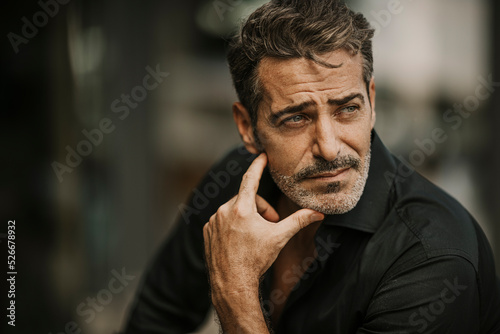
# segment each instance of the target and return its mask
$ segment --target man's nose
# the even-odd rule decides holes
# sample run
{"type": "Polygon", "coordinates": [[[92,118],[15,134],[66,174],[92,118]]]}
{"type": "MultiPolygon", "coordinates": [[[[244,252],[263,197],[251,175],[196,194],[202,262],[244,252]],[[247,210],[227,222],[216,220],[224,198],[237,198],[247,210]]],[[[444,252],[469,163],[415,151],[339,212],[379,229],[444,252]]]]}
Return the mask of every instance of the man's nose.
{"type": "Polygon", "coordinates": [[[338,140],[334,121],[330,115],[321,115],[325,117],[320,116],[316,122],[313,145],[312,152],[315,157],[320,157],[328,161],[334,160],[340,151],[340,145],[338,140]]]}

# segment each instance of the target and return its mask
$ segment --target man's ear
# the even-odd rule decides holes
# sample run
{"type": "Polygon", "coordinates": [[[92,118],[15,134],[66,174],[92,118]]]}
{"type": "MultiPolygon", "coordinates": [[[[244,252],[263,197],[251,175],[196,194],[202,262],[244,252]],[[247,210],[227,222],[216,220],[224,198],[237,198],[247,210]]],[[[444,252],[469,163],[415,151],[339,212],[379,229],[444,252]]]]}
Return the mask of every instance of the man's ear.
{"type": "Polygon", "coordinates": [[[372,77],[369,84],[369,88],[370,104],[372,112],[371,129],[373,129],[376,120],[375,105],[375,101],[376,93],[374,77],[372,75],[372,77]]]}
{"type": "Polygon", "coordinates": [[[243,142],[246,148],[250,153],[255,154],[261,153],[257,148],[256,141],[254,137],[253,127],[252,126],[250,116],[248,110],[239,102],[235,102],[232,107],[233,117],[243,142]]]}

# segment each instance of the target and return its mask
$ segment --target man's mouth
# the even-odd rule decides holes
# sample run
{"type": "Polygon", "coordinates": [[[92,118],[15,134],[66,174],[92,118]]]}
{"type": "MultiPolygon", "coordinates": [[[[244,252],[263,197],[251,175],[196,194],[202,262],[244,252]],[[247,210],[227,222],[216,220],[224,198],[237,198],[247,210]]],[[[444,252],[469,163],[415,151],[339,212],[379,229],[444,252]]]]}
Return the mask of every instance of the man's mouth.
{"type": "Polygon", "coordinates": [[[334,178],[346,172],[351,168],[349,167],[345,167],[347,168],[342,168],[334,171],[319,173],[309,177],[309,179],[329,179],[334,178]]]}

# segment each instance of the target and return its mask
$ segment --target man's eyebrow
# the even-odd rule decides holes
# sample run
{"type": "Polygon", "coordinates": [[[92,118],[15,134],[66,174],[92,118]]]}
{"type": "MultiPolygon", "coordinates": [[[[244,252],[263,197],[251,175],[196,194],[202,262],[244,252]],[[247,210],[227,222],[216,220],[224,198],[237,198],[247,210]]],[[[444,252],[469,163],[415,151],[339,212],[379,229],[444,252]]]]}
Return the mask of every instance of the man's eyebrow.
{"type": "MultiPolygon", "coordinates": [[[[307,101],[300,104],[296,105],[289,106],[283,109],[276,112],[271,112],[269,119],[272,124],[273,124],[284,115],[296,113],[301,111],[314,104],[314,101],[307,101]]],[[[361,93],[354,93],[339,99],[328,99],[327,103],[331,105],[342,105],[347,103],[352,100],[357,98],[361,100],[362,104],[366,103],[364,97],[361,93]]]]}
{"type": "Polygon", "coordinates": [[[291,114],[299,112],[314,104],[314,102],[312,101],[307,101],[297,105],[292,105],[274,113],[272,112],[269,118],[270,122],[274,124],[279,119],[283,116],[287,114],[291,114]]]}
{"type": "Polygon", "coordinates": [[[366,103],[365,102],[364,96],[360,93],[354,93],[339,99],[328,99],[328,104],[333,105],[337,105],[337,106],[345,104],[351,101],[352,100],[357,98],[361,100],[362,104],[366,103]]]}

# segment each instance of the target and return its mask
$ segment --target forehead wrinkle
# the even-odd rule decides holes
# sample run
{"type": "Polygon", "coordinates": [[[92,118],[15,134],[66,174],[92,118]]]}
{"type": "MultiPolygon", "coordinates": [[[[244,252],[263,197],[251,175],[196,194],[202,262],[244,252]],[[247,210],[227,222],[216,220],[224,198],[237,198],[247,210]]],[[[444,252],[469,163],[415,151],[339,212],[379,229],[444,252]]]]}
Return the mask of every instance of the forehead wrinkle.
{"type": "MultiPolygon", "coordinates": [[[[294,85],[309,84],[312,82],[306,79],[308,77],[314,77],[316,82],[322,82],[328,79],[330,75],[327,71],[333,68],[328,68],[309,59],[303,58],[292,58],[288,59],[272,58],[263,58],[258,66],[258,74],[262,81],[268,81],[272,83],[277,78],[283,78],[289,81],[294,81],[294,85]],[[295,62],[294,71],[292,72],[285,69],[287,65],[295,62]],[[274,69],[270,71],[269,69],[274,69]]],[[[334,69],[340,68],[345,63],[338,64],[334,69]]]]}
{"type": "Polygon", "coordinates": [[[265,99],[268,105],[266,109],[267,113],[263,115],[269,116],[278,113],[279,113],[288,108],[305,104],[304,109],[315,108],[323,104],[336,105],[340,105],[353,101],[351,100],[360,99],[361,104],[365,105],[365,99],[362,93],[358,89],[358,87],[352,87],[346,88],[341,86],[341,87],[328,88],[317,90],[298,91],[298,92],[284,96],[280,96],[284,99],[277,103],[272,101],[271,97],[268,94],[265,99]],[[332,91],[336,91],[328,95],[328,93],[321,96],[314,95],[314,93],[332,91]],[[300,93],[299,98],[295,99],[292,96],[300,93]],[[312,95],[308,94],[312,92],[312,95]],[[343,100],[347,100],[344,103],[343,100]]]}
{"type": "Polygon", "coordinates": [[[280,84],[282,81],[274,80],[269,80],[268,85],[281,95],[283,97],[292,96],[296,94],[307,93],[312,93],[330,91],[335,91],[339,90],[344,91],[350,89],[345,86],[353,84],[349,82],[351,77],[350,75],[340,75],[335,82],[330,83],[331,86],[324,87],[324,83],[328,81],[331,77],[331,73],[326,73],[320,77],[315,74],[306,73],[302,75],[295,75],[294,78],[283,78],[283,80],[288,82],[291,84],[287,86],[280,84]],[[294,83],[293,79],[298,77],[302,80],[294,83]],[[307,77],[311,77],[310,81],[307,77]],[[313,87],[318,86],[320,87],[313,87]]]}
{"type": "MultiPolygon", "coordinates": [[[[262,97],[261,101],[269,105],[264,108],[260,108],[268,115],[275,110],[280,110],[286,107],[286,105],[296,105],[309,101],[313,101],[317,104],[340,95],[347,96],[346,91],[353,89],[352,85],[355,84],[351,79],[354,74],[359,74],[359,80],[363,82],[362,71],[362,64],[359,60],[359,55],[355,56],[342,55],[335,61],[342,64],[344,69],[330,87],[325,87],[320,84],[331,78],[331,71],[336,69],[327,68],[308,59],[302,58],[281,59],[269,58],[264,58],[259,62],[257,70],[261,89],[262,97]],[[313,94],[316,92],[325,92],[330,90],[334,92],[328,96],[323,96],[319,97],[311,96],[305,96],[295,97],[296,94],[313,94]],[[279,104],[273,102],[271,95],[275,97],[279,104]],[[315,88],[310,86],[317,84],[321,87],[315,88]],[[315,80],[307,80],[308,76],[315,80]],[[343,73],[346,69],[349,73],[343,73]],[[293,82],[294,78],[298,82],[293,82]],[[347,83],[350,87],[345,87],[347,83]]],[[[328,62],[329,58],[324,60],[328,62]]]]}

